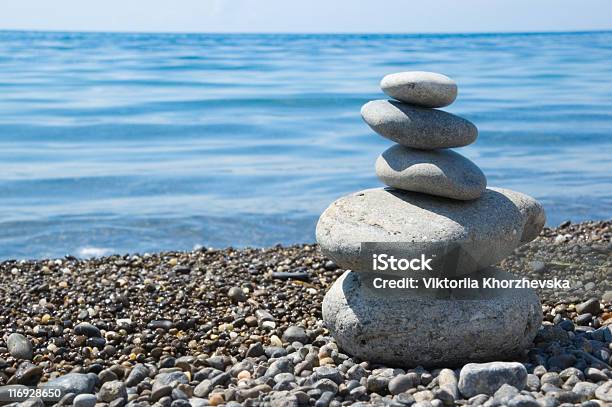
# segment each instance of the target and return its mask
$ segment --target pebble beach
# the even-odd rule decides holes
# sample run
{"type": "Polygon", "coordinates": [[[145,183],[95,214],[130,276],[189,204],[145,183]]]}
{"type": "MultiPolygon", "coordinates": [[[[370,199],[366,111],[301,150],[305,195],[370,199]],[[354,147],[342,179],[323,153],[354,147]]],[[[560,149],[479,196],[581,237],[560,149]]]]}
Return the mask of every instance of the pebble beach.
{"type": "MultiPolygon", "coordinates": [[[[321,321],[321,305],[325,292],[344,271],[322,255],[316,245],[278,246],[262,249],[202,248],[194,251],[120,255],[84,260],[71,257],[50,260],[4,261],[0,266],[0,404],[11,404],[5,392],[18,386],[62,388],[62,400],[47,401],[47,405],[104,406],[154,406],[175,407],[215,405],[239,406],[330,406],[353,405],[439,407],[444,405],[529,406],[607,406],[612,404],[612,262],[612,221],[573,224],[567,222],[556,228],[545,228],[538,238],[517,250],[500,264],[500,268],[528,278],[562,278],[571,280],[570,290],[539,290],[544,321],[531,347],[518,359],[485,364],[431,368],[375,365],[352,357],[339,348],[321,321]]],[[[43,400],[30,398],[22,404],[43,406],[43,400]]]]}

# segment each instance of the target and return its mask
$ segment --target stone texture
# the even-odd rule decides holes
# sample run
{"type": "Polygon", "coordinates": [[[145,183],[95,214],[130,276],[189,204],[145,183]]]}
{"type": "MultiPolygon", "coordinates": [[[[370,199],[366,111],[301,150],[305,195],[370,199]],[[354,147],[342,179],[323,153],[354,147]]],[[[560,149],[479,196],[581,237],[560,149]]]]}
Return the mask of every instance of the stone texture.
{"type": "Polygon", "coordinates": [[[600,306],[598,299],[594,298],[593,298],[581,303],[576,306],[576,312],[581,315],[586,314],[598,315],[602,312],[600,306]]]}
{"type": "Polygon", "coordinates": [[[458,201],[389,188],[365,190],[343,197],[331,204],[320,217],[316,230],[316,236],[322,252],[343,268],[367,272],[371,266],[371,256],[360,256],[362,242],[387,242],[407,258],[418,257],[422,254],[433,259],[432,263],[436,275],[464,275],[496,263],[512,253],[515,248],[534,239],[545,224],[545,215],[542,206],[531,197],[514,191],[495,188],[486,189],[479,199],[471,201],[458,201]]]}
{"type": "Polygon", "coordinates": [[[45,405],[42,399],[38,397],[31,397],[22,402],[17,404],[20,407],[45,407],[45,405]]]}
{"type": "Polygon", "coordinates": [[[93,393],[97,380],[97,376],[92,373],[87,374],[75,373],[68,373],[68,374],[58,377],[40,385],[41,388],[60,388],[63,394],[70,393],[78,394],[93,393]]]}
{"type": "Polygon", "coordinates": [[[423,108],[388,100],[377,100],[366,103],[361,109],[361,114],[365,122],[378,134],[404,146],[419,149],[434,149],[467,146],[476,140],[478,133],[476,126],[467,120],[449,113],[440,110],[423,108]]]}
{"type": "Polygon", "coordinates": [[[584,382],[577,382],[572,389],[572,392],[579,394],[583,401],[593,398],[596,390],[600,386],[596,383],[584,382]]]}
{"type": "Polygon", "coordinates": [[[406,391],[417,386],[417,381],[410,375],[403,374],[396,376],[389,381],[388,385],[388,389],[391,395],[395,395],[406,392],[406,391]]]}
{"type": "Polygon", "coordinates": [[[609,380],[598,387],[595,392],[595,395],[598,399],[603,401],[612,403],[612,380],[609,380]]]}
{"type": "Polygon", "coordinates": [[[459,381],[459,390],[464,397],[468,398],[480,394],[494,395],[503,385],[509,385],[514,387],[520,391],[525,387],[527,378],[527,372],[525,368],[521,363],[515,362],[492,362],[482,364],[474,363],[470,363],[466,365],[461,369],[459,381]]]}
{"type": "Polygon", "coordinates": [[[28,386],[16,384],[17,385],[0,385],[0,407],[10,403],[10,400],[14,400],[16,398],[12,395],[17,391],[23,391],[28,389],[28,386]]]}
{"type": "Polygon", "coordinates": [[[18,333],[13,333],[8,336],[6,341],[8,350],[11,356],[15,357],[17,359],[31,360],[33,356],[33,347],[30,341],[24,336],[18,333]]]}
{"type": "MultiPolygon", "coordinates": [[[[510,289],[488,290],[469,289],[461,290],[440,290],[436,293],[422,293],[417,290],[369,289],[368,273],[345,272],[331,287],[323,301],[323,320],[340,347],[352,355],[371,362],[400,366],[457,366],[468,362],[493,360],[501,355],[511,357],[518,354],[531,343],[541,322],[541,310],[538,298],[534,291],[529,289],[510,289]]],[[[509,274],[493,268],[487,272],[497,278],[512,278],[509,274]]]]}
{"type": "Polygon", "coordinates": [[[24,361],[19,364],[14,374],[7,383],[12,384],[20,384],[30,386],[36,386],[40,380],[43,375],[43,368],[28,361],[24,361]]]}
{"type": "Polygon", "coordinates": [[[290,326],[283,332],[282,339],[286,342],[299,342],[305,344],[309,342],[309,338],[306,332],[302,327],[296,326],[290,326]]]}
{"type": "Polygon", "coordinates": [[[381,154],[376,161],[376,174],[383,183],[394,188],[461,200],[472,200],[480,197],[486,188],[487,181],[485,176],[478,166],[462,155],[450,150],[435,150],[429,151],[413,149],[398,145],[394,145],[381,154]]]}
{"type": "Polygon", "coordinates": [[[133,367],[128,376],[125,382],[126,386],[131,387],[138,385],[141,382],[149,375],[149,370],[144,364],[138,364],[133,367]]]}
{"type": "Polygon", "coordinates": [[[166,385],[175,386],[178,384],[188,384],[189,380],[185,373],[176,371],[177,372],[160,373],[156,376],[152,386],[152,393],[159,387],[166,386],[166,385]]]}
{"type": "Polygon", "coordinates": [[[458,385],[458,381],[454,371],[446,368],[441,370],[438,376],[438,382],[441,389],[446,391],[452,395],[453,399],[459,399],[458,385]]]}
{"type": "Polygon", "coordinates": [[[400,101],[424,107],[434,108],[447,106],[453,103],[457,95],[457,87],[456,82],[444,75],[438,73],[418,71],[405,72],[395,73],[387,75],[381,80],[380,87],[389,96],[400,101]]]}
{"type": "MultiPolygon", "coordinates": [[[[495,364],[496,365],[499,363],[494,362],[491,364],[487,364],[486,373],[479,375],[473,375],[478,377],[472,377],[474,383],[470,383],[465,387],[472,387],[472,390],[478,390],[474,387],[482,387],[490,385],[500,381],[504,382],[503,377],[501,381],[497,370],[503,371],[507,370],[503,368],[494,370],[491,365],[495,364]],[[491,379],[485,374],[491,374],[491,371],[497,377],[491,379]],[[486,380],[484,384],[480,381],[486,380]]],[[[493,396],[496,401],[503,405],[507,405],[509,401],[520,394],[519,390],[512,385],[505,383],[494,392],[493,396]]]]}
{"type": "Polygon", "coordinates": [[[78,394],[74,399],[73,403],[73,407],[95,407],[97,400],[95,395],[91,394],[78,394]]]}
{"type": "Polygon", "coordinates": [[[88,337],[100,337],[102,336],[100,330],[95,326],[89,323],[85,322],[81,322],[74,327],[74,333],[77,335],[84,335],[88,337]]]}
{"type": "Polygon", "coordinates": [[[126,401],[128,396],[125,384],[121,381],[117,380],[115,381],[110,381],[103,384],[100,389],[98,396],[101,401],[109,403],[117,399],[122,398],[126,401]]]}

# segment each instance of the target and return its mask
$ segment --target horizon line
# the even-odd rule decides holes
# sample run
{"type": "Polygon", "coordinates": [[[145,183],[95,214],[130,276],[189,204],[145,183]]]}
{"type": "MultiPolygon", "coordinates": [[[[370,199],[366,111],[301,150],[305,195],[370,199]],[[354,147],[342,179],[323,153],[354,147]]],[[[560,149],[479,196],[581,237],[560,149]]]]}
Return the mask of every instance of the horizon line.
{"type": "Polygon", "coordinates": [[[612,28],[562,31],[561,30],[547,31],[468,31],[446,32],[367,32],[363,31],[329,32],[321,31],[305,32],[275,32],[271,32],[209,31],[150,31],[112,30],[108,31],[98,30],[72,30],[28,29],[6,29],[0,28],[0,33],[45,33],[68,34],[122,34],[145,35],[271,35],[375,35],[423,36],[462,35],[526,35],[531,34],[535,35],[542,34],[587,34],[612,32],[612,28]]]}

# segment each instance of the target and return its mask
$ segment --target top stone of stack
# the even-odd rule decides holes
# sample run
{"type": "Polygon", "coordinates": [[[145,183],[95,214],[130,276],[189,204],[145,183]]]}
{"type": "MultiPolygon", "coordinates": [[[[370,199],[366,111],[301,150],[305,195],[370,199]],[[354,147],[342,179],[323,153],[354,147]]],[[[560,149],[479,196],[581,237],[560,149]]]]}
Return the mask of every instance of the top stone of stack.
{"type": "Polygon", "coordinates": [[[361,114],[365,122],[378,134],[408,148],[423,150],[443,149],[466,146],[474,142],[478,135],[478,130],[475,125],[463,118],[435,108],[449,105],[454,101],[457,95],[457,85],[453,80],[444,75],[431,72],[415,71],[417,72],[401,72],[388,75],[383,78],[380,85],[383,91],[396,100],[376,100],[366,103],[361,110],[361,114]]]}
{"type": "Polygon", "coordinates": [[[437,108],[447,106],[453,103],[457,95],[457,85],[453,80],[446,76],[438,73],[418,71],[411,72],[403,72],[386,75],[382,80],[380,84],[382,90],[388,95],[396,100],[418,106],[430,108],[437,108]]]}

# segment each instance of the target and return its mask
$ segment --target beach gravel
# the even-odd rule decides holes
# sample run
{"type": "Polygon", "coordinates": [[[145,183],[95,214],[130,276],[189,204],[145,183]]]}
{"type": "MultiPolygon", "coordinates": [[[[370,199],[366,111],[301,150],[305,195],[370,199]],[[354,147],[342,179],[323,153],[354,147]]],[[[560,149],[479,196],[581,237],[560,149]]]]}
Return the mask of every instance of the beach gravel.
{"type": "MultiPolygon", "coordinates": [[[[517,249],[498,266],[509,272],[529,278],[558,278],[570,280],[570,289],[539,289],[543,322],[526,351],[504,362],[518,362],[527,372],[524,389],[512,378],[492,393],[467,396],[458,391],[461,371],[466,365],[433,367],[380,365],[345,353],[322,323],[321,306],[325,292],[344,271],[321,254],[315,245],[253,249],[199,249],[195,251],[121,255],[83,260],[72,257],[40,260],[6,260],[0,264],[0,394],[6,395],[8,385],[21,388],[20,380],[33,381],[32,385],[63,388],[65,395],[59,405],[91,406],[94,395],[101,407],[178,407],[216,405],[237,406],[295,405],[300,406],[411,406],[490,405],[527,406],[558,406],[562,405],[605,406],[612,403],[612,303],[603,297],[611,290],[611,222],[567,223],[558,228],[545,228],[533,242],[517,249]],[[7,341],[13,332],[24,336],[32,346],[32,360],[11,354],[7,341]],[[238,287],[247,299],[237,301],[227,296],[231,287],[238,287]],[[528,265],[535,260],[546,264],[546,269],[536,272],[528,265]],[[578,306],[593,299],[589,308],[578,311],[578,306]],[[272,276],[281,271],[283,280],[272,276]],[[298,273],[296,280],[285,275],[298,273]],[[84,328],[84,322],[98,329],[84,328]]],[[[43,405],[41,399],[32,399],[23,405],[43,405]]]]}

